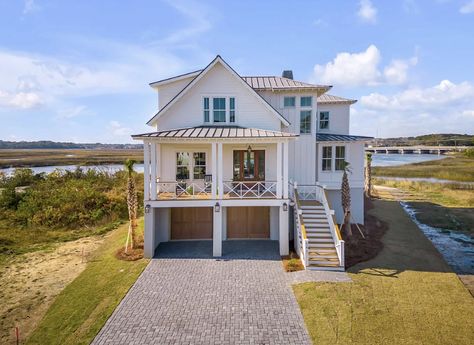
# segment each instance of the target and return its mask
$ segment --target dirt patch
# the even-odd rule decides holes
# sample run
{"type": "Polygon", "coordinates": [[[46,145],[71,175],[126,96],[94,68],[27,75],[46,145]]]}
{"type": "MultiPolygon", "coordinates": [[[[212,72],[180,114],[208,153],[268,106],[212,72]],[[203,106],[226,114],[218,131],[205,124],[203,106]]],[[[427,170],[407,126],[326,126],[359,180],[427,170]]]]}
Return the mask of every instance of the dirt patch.
{"type": "Polygon", "coordinates": [[[376,257],[382,250],[384,246],[383,245],[382,238],[388,229],[388,225],[373,215],[368,214],[367,211],[373,208],[373,203],[369,198],[365,198],[365,214],[364,219],[365,225],[357,224],[352,224],[352,238],[350,239],[345,238],[345,261],[346,269],[359,263],[364,262],[376,257]]]}
{"type": "Polygon", "coordinates": [[[282,256],[282,263],[284,268],[286,272],[292,272],[304,270],[304,266],[299,257],[294,251],[290,251],[290,254],[286,256],[282,256]]]}
{"type": "Polygon", "coordinates": [[[1,269],[0,276],[0,301],[0,344],[13,344],[15,340],[14,331],[15,326],[19,327],[21,339],[25,339],[34,329],[58,294],[83,271],[91,254],[103,241],[104,237],[94,236],[60,244],[47,251],[40,251],[19,256],[13,261],[1,269]]]}
{"type": "Polygon", "coordinates": [[[143,258],[144,251],[143,249],[143,245],[142,245],[137,248],[129,249],[125,253],[125,248],[123,247],[117,250],[115,257],[120,260],[131,261],[135,261],[143,258]]]}
{"type": "Polygon", "coordinates": [[[474,297],[474,275],[458,275],[459,278],[470,292],[473,297],[474,297]]]}

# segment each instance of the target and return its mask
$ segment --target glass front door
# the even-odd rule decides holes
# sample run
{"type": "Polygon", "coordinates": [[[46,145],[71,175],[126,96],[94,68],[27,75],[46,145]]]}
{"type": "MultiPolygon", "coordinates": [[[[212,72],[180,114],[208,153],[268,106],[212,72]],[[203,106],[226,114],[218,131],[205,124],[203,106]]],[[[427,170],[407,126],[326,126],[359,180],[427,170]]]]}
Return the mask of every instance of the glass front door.
{"type": "Polygon", "coordinates": [[[233,152],[233,177],[234,181],[261,181],[265,180],[265,150],[254,150],[250,151],[244,150],[237,150],[233,152]]]}

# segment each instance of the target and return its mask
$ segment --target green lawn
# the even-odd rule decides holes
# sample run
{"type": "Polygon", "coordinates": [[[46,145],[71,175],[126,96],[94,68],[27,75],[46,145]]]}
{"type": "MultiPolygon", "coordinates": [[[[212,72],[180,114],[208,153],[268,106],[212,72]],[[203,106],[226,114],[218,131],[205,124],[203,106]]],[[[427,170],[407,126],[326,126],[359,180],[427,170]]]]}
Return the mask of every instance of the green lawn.
{"type": "Polygon", "coordinates": [[[474,300],[466,288],[450,269],[430,242],[406,215],[396,202],[386,201],[374,201],[375,208],[370,212],[389,224],[389,229],[383,239],[385,249],[374,259],[349,269],[353,283],[308,283],[295,286],[294,290],[314,345],[331,344],[447,344],[466,345],[474,343],[474,300]]]}
{"type": "MultiPolygon", "coordinates": [[[[115,259],[115,253],[120,246],[124,245],[128,226],[125,224],[109,234],[106,238],[104,243],[90,260],[85,270],[60,293],[36,329],[28,339],[27,344],[89,344],[104,324],[115,308],[136,280],[149,261],[145,259],[132,262],[115,259]]],[[[143,230],[143,221],[139,229],[143,230]]]]}

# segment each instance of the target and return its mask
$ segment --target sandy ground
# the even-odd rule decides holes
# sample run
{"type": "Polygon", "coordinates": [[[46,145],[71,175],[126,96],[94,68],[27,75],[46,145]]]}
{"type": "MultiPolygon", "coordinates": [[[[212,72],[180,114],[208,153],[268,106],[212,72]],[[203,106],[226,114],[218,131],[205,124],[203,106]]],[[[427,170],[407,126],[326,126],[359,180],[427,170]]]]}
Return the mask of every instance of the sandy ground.
{"type": "MultiPolygon", "coordinates": [[[[374,196],[384,200],[402,201],[410,197],[410,200],[412,200],[412,195],[401,190],[396,188],[383,186],[374,186],[374,196]]],[[[473,297],[474,297],[474,275],[462,275],[458,274],[459,279],[462,281],[473,297]]],[[[411,224],[418,229],[414,223],[411,224]]],[[[419,234],[422,234],[421,230],[419,234]]],[[[440,257],[442,257],[440,253],[440,257]]]]}
{"type": "Polygon", "coordinates": [[[15,344],[15,327],[19,326],[20,338],[25,339],[36,326],[61,290],[83,271],[90,255],[103,241],[103,237],[88,237],[73,241],[59,244],[51,250],[29,253],[18,257],[9,265],[0,268],[0,344],[15,344]]]}

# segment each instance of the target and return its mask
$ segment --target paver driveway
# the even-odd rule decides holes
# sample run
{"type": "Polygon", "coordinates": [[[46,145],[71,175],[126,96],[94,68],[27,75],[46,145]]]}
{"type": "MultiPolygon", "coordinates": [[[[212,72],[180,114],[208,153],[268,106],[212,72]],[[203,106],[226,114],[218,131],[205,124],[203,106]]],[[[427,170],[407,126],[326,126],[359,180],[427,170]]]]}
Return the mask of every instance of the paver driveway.
{"type": "Polygon", "coordinates": [[[310,344],[303,319],[278,255],[278,241],[225,241],[223,245],[224,256],[218,260],[211,258],[212,241],[197,241],[195,242],[171,242],[160,245],[155,258],[150,263],[92,343],[95,344],[299,344],[310,344]]]}

